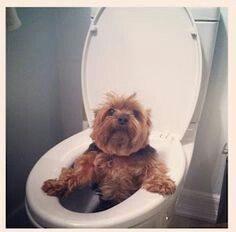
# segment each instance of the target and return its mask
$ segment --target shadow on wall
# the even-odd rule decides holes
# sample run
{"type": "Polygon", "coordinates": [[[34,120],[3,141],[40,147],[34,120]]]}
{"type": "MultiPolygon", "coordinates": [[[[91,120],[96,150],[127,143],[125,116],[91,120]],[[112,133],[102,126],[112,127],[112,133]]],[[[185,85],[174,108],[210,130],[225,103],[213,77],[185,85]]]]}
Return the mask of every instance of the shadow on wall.
{"type": "Polygon", "coordinates": [[[40,157],[50,148],[62,140],[82,130],[82,100],[80,88],[80,68],[83,46],[90,21],[90,8],[16,8],[22,25],[18,30],[7,32],[6,43],[6,100],[7,106],[6,111],[7,122],[6,126],[7,150],[6,156],[7,166],[7,218],[14,216],[17,212],[18,207],[24,203],[25,189],[26,180],[30,170],[40,157]]]}

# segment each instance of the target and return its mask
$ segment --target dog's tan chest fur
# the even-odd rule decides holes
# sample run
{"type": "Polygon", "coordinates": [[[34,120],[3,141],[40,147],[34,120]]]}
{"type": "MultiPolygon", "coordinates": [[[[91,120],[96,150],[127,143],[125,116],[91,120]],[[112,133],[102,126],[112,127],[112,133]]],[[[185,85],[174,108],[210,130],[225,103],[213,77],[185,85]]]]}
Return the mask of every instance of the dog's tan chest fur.
{"type": "Polygon", "coordinates": [[[111,200],[115,199],[119,202],[125,199],[131,195],[141,187],[142,182],[142,178],[144,177],[146,170],[145,162],[141,161],[144,159],[147,159],[147,157],[143,157],[141,158],[136,155],[125,157],[113,156],[109,156],[106,154],[102,153],[97,155],[94,161],[94,165],[96,176],[97,182],[99,183],[99,187],[102,193],[102,198],[105,200],[111,200]]]}

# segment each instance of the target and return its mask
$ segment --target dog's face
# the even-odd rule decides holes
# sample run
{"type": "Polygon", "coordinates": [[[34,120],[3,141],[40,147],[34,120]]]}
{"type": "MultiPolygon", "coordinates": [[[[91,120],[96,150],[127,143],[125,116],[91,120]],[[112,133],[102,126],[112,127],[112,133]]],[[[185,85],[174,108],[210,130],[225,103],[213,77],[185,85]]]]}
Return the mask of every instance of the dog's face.
{"type": "Polygon", "coordinates": [[[106,103],[102,105],[99,109],[95,110],[95,116],[92,134],[91,133],[91,138],[95,141],[96,145],[104,152],[108,154],[116,155],[121,156],[127,156],[134,152],[135,152],[142,148],[148,144],[148,138],[150,130],[151,125],[150,116],[150,112],[144,109],[142,105],[136,100],[134,94],[128,97],[120,96],[113,94],[107,94],[107,99],[106,103]]]}

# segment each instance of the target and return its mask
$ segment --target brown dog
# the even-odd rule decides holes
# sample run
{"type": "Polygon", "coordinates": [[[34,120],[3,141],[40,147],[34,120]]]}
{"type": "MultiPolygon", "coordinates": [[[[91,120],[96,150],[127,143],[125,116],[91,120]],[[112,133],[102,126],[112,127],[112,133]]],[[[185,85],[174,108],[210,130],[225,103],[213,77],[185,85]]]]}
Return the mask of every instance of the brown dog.
{"type": "Polygon", "coordinates": [[[49,195],[63,197],[77,188],[97,184],[101,192],[101,199],[113,202],[118,203],[126,199],[141,187],[149,191],[167,195],[174,193],[176,187],[173,181],[167,175],[167,167],[158,159],[158,155],[154,148],[151,147],[148,140],[151,126],[150,116],[150,112],[144,109],[142,105],[136,100],[134,94],[128,97],[120,96],[113,94],[107,94],[107,102],[95,111],[95,118],[91,137],[94,142],[89,147],[74,163],[72,168],[63,168],[61,173],[58,179],[50,179],[44,182],[42,189],[49,195]]]}

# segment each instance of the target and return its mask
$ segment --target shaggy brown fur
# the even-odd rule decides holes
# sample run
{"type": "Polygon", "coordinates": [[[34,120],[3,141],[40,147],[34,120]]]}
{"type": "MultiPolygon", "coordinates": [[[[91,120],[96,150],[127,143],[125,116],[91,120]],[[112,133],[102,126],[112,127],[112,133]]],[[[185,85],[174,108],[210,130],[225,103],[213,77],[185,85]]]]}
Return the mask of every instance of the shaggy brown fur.
{"type": "Polygon", "coordinates": [[[49,195],[61,197],[71,192],[77,188],[95,184],[96,183],[99,187],[102,199],[118,203],[124,200],[130,196],[140,188],[144,188],[149,191],[167,195],[174,193],[176,187],[173,181],[167,175],[167,168],[158,158],[157,152],[149,144],[148,139],[151,127],[150,112],[144,109],[142,105],[135,99],[135,94],[127,97],[108,94],[106,103],[95,111],[95,118],[91,137],[94,142],[74,163],[72,168],[63,168],[61,173],[58,179],[50,179],[44,182],[42,189],[49,195]]]}

